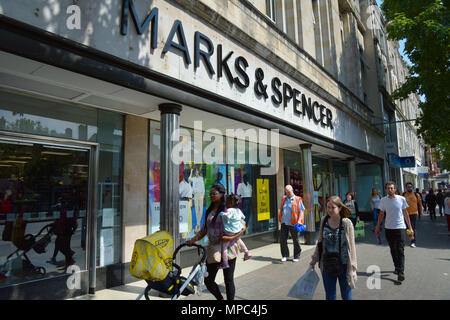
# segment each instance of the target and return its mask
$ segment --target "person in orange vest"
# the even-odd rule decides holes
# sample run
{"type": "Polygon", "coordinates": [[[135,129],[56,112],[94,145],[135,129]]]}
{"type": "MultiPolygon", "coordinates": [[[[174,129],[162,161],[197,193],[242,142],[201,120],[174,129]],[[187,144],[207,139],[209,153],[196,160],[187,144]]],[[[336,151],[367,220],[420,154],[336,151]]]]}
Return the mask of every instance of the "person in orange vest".
{"type": "Polygon", "coordinates": [[[289,254],[289,249],[287,243],[289,232],[293,240],[294,248],[294,254],[293,261],[298,262],[300,257],[301,249],[298,237],[298,231],[293,227],[297,223],[304,225],[304,213],[305,209],[301,197],[295,195],[291,185],[286,185],[285,190],[286,195],[283,198],[279,211],[279,221],[281,225],[280,236],[280,246],[282,258],[281,261],[283,262],[287,261],[289,254]]]}
{"type": "Polygon", "coordinates": [[[407,182],[405,186],[407,191],[402,194],[403,198],[404,196],[409,207],[405,209],[409,215],[410,220],[412,227],[415,232],[414,238],[411,241],[410,246],[416,249],[416,238],[417,234],[416,229],[416,222],[418,217],[421,218],[423,209],[422,206],[422,200],[420,194],[413,191],[413,186],[411,182],[407,182]]]}

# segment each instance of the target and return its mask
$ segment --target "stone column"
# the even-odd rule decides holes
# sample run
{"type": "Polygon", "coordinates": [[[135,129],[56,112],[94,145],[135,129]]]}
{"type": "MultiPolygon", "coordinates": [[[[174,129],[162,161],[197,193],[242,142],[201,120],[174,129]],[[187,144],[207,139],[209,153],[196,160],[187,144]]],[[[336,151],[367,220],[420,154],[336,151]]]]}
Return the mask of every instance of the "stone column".
{"type": "Polygon", "coordinates": [[[174,237],[174,244],[175,248],[180,244],[179,235],[179,164],[172,161],[171,155],[175,145],[179,140],[179,131],[178,136],[173,136],[179,129],[179,121],[180,113],[182,109],[181,105],[169,103],[165,103],[158,106],[161,113],[161,131],[160,158],[161,162],[160,167],[160,230],[168,231],[174,237]]]}
{"type": "MultiPolygon", "coordinates": [[[[281,202],[283,197],[285,193],[285,172],[286,170],[283,164],[282,169],[283,170],[278,170],[276,175],[277,185],[276,193],[277,195],[277,215],[276,213],[277,220],[277,224],[278,222],[278,211],[281,205],[281,202]]],[[[283,149],[279,148],[278,150],[279,154],[279,162],[281,165],[284,161],[283,156],[283,149]]],[[[287,177],[289,178],[289,174],[287,177]]]]}
{"type": "Polygon", "coordinates": [[[148,234],[147,215],[148,217],[148,206],[147,202],[148,196],[148,160],[149,152],[148,148],[149,144],[149,120],[145,118],[131,115],[125,115],[124,137],[124,141],[123,198],[123,222],[122,245],[122,262],[126,263],[131,261],[135,240],[144,237],[148,234]]]}
{"type": "Polygon", "coordinates": [[[348,163],[349,181],[349,187],[348,185],[349,192],[355,193],[356,191],[356,165],[355,160],[354,158],[350,158],[348,163]]]}
{"type": "Polygon", "coordinates": [[[335,184],[335,175],[333,171],[333,163],[331,159],[329,159],[328,162],[328,174],[330,178],[330,189],[329,187],[330,196],[335,195],[336,195],[335,184]]]}
{"type": "Polygon", "coordinates": [[[311,144],[300,144],[301,152],[302,163],[303,185],[303,202],[307,211],[305,218],[306,230],[305,234],[305,238],[306,244],[311,245],[315,244],[316,236],[315,223],[314,200],[314,186],[313,181],[311,144]]]}
{"type": "Polygon", "coordinates": [[[332,14],[331,6],[331,2],[328,0],[317,0],[318,6],[318,11],[320,15],[321,38],[321,42],[323,51],[323,66],[332,74],[336,76],[337,74],[336,55],[336,51],[334,45],[334,36],[332,28],[332,21],[331,12],[332,14]]]}
{"type": "Polygon", "coordinates": [[[298,15],[297,14],[298,30],[299,34],[298,41],[299,45],[309,54],[314,58],[316,57],[316,52],[314,30],[314,15],[312,1],[296,0],[296,4],[298,15]]]}
{"type": "Polygon", "coordinates": [[[326,213],[327,215],[326,202],[329,196],[328,190],[326,190],[325,185],[326,177],[327,179],[327,175],[326,173],[322,173],[321,175],[322,179],[322,186],[321,191],[322,189],[323,208],[321,214],[321,219],[326,213]]]}

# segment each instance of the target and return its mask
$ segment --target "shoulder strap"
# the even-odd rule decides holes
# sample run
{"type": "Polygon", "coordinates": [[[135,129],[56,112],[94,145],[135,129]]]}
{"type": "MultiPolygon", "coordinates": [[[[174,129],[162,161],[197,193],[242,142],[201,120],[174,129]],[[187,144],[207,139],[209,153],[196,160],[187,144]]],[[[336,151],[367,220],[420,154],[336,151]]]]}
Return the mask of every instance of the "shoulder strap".
{"type": "Polygon", "coordinates": [[[419,202],[419,200],[418,193],[414,192],[415,196],[417,201],[419,202]]]}
{"type": "Polygon", "coordinates": [[[322,228],[321,232],[322,230],[321,235],[323,239],[323,230],[327,221],[329,217],[328,218],[328,214],[325,215],[327,216],[325,216],[322,224],[322,228]]]}

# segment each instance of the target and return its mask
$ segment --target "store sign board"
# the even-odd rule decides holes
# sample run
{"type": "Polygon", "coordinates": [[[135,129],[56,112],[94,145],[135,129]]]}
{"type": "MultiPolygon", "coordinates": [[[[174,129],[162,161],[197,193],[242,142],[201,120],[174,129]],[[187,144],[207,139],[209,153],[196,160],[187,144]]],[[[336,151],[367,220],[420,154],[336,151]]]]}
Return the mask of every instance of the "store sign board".
{"type": "MultiPolygon", "coordinates": [[[[323,127],[333,129],[333,114],[332,110],[291,83],[283,81],[279,76],[268,77],[263,68],[255,65],[252,72],[247,58],[228,49],[221,43],[215,44],[211,37],[197,30],[194,32],[194,36],[191,42],[187,40],[182,21],[177,19],[173,23],[170,32],[165,40],[160,58],[164,59],[165,55],[170,51],[181,55],[185,65],[189,67],[193,64],[195,70],[201,67],[201,60],[211,81],[214,81],[214,77],[219,80],[224,77],[230,86],[234,86],[244,94],[254,94],[256,98],[265,101],[270,100],[276,107],[285,109],[290,108],[296,116],[306,118],[323,127]]],[[[137,33],[141,35],[146,32],[150,32],[150,49],[158,49],[158,41],[159,11],[158,7],[153,7],[150,12],[144,19],[140,19],[138,13],[132,0],[123,0],[121,25],[120,29],[121,35],[128,36],[128,22],[132,19],[137,33]]]]}
{"type": "Polygon", "coordinates": [[[257,219],[258,221],[269,220],[270,218],[270,203],[269,180],[267,179],[257,179],[257,219]]]}
{"type": "MultiPolygon", "coordinates": [[[[194,89],[211,93],[211,97],[223,97],[259,114],[266,114],[281,121],[375,155],[383,154],[382,138],[369,126],[364,125],[304,84],[294,73],[305,76],[310,81],[341,101],[345,100],[337,84],[295,49],[281,43],[285,41],[277,35],[267,32],[263,21],[250,21],[261,34],[255,35],[254,44],[244,45],[240,32],[250,35],[253,31],[239,30],[237,25],[236,37],[231,37],[215,26],[182,7],[165,0],[132,0],[84,1],[77,2],[78,10],[66,10],[74,5],[73,0],[60,0],[51,4],[46,0],[33,0],[35,8],[46,8],[40,12],[29,10],[29,0],[2,1],[2,14],[13,19],[23,22],[117,58],[186,84],[194,89]],[[284,67],[276,65],[264,57],[276,54],[284,67]],[[272,46],[280,46],[280,50],[270,51],[272,46]]],[[[150,84],[153,78],[149,80],[149,93],[154,89],[150,84]]],[[[171,95],[166,90],[162,96],[171,95]]],[[[82,89],[91,89],[79,84],[82,89]]]]}
{"type": "Polygon", "coordinates": [[[401,168],[415,168],[416,166],[415,157],[399,157],[395,155],[390,155],[390,162],[391,166],[401,168]]]}

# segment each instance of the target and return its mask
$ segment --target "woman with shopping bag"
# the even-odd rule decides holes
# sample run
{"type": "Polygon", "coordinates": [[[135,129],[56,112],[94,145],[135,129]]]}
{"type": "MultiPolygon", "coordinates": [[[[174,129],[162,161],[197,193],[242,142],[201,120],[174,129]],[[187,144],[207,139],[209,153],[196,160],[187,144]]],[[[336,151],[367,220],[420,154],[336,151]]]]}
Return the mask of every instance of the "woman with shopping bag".
{"type": "Polygon", "coordinates": [[[346,207],[338,196],[331,196],[327,201],[327,215],[323,217],[320,224],[319,239],[313,256],[310,265],[314,269],[316,263],[319,262],[319,267],[321,271],[327,300],[336,300],[336,282],[339,281],[340,289],[343,300],[352,300],[352,290],[355,286],[357,278],[357,262],[353,224],[348,217],[351,211],[346,207]]]}
{"type": "Polygon", "coordinates": [[[319,277],[313,268],[310,265],[304,275],[298,280],[290,290],[288,294],[289,297],[307,300],[312,300],[316,289],[319,282],[320,281],[319,277]]]}

